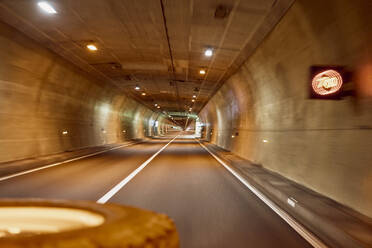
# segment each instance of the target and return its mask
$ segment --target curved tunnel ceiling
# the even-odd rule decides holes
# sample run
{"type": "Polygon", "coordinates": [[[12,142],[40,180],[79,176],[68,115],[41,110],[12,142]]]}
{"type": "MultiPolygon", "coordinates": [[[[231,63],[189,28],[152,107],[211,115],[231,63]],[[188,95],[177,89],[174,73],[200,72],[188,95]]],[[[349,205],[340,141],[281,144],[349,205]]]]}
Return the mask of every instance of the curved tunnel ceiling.
{"type": "Polygon", "coordinates": [[[0,4],[0,19],[14,27],[63,57],[103,83],[110,83],[126,94],[156,111],[186,111],[198,113],[228,77],[232,75],[276,24],[294,0],[217,1],[213,0],[194,1],[184,0],[170,1],[140,0],[132,1],[112,0],[108,1],[96,0],[53,0],[47,1],[57,9],[57,15],[47,15],[38,8],[37,1],[23,0],[3,0],[0,4]],[[91,52],[85,46],[90,43],[96,45],[99,51],[91,52]],[[209,58],[203,54],[208,47],[213,48],[214,54],[209,58]],[[199,75],[200,69],[206,69],[206,75],[199,75]],[[140,90],[133,89],[138,85],[140,90]],[[192,103],[193,95],[196,100],[192,103]]]}

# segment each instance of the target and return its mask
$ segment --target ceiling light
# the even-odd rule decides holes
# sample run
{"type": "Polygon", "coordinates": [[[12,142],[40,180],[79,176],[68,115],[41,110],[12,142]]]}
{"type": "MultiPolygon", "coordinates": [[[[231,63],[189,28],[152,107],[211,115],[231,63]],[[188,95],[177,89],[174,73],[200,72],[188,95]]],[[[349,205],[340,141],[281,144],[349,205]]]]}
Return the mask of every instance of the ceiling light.
{"type": "Polygon", "coordinates": [[[196,95],[193,95],[193,98],[196,98],[196,95]]]}
{"type": "Polygon", "coordinates": [[[161,106],[157,106],[158,110],[160,107],[161,106]]]}
{"type": "Polygon", "coordinates": [[[155,106],[155,107],[159,105],[157,103],[153,105],[155,106]]]}
{"type": "Polygon", "coordinates": [[[44,1],[40,2],[39,1],[38,5],[41,9],[50,14],[56,14],[57,12],[48,2],[44,1]]]}
{"type": "MultiPolygon", "coordinates": [[[[189,108],[189,111],[192,111],[192,108],[189,108]]],[[[189,117],[188,116],[188,118],[189,118],[189,117]]]]}
{"type": "Polygon", "coordinates": [[[204,53],[206,55],[204,56],[211,57],[213,54],[213,49],[209,48],[207,49],[206,49],[204,53]]]}
{"type": "Polygon", "coordinates": [[[140,88],[137,84],[134,89],[136,90],[140,90],[140,88]]]}
{"type": "Polygon", "coordinates": [[[91,51],[96,51],[99,49],[93,44],[88,44],[86,47],[91,51]]]}
{"type": "Polygon", "coordinates": [[[143,96],[146,96],[146,93],[144,92],[140,94],[143,96]]]}
{"type": "Polygon", "coordinates": [[[206,74],[206,73],[205,69],[200,69],[199,73],[202,75],[206,74]]]}
{"type": "Polygon", "coordinates": [[[192,99],[192,102],[195,102],[195,99],[192,99]]]}

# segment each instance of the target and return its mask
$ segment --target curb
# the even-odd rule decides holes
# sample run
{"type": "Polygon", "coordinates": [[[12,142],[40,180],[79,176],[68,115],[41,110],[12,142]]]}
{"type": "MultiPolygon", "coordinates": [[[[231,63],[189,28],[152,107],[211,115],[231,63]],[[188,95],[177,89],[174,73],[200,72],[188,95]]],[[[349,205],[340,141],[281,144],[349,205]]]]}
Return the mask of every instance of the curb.
{"type": "Polygon", "coordinates": [[[367,238],[363,240],[357,239],[357,235],[360,237],[368,235],[369,230],[372,238],[372,226],[368,223],[363,222],[355,217],[344,213],[344,219],[340,219],[336,212],[349,209],[341,205],[343,209],[337,208],[337,203],[317,193],[307,189],[303,186],[296,188],[297,184],[287,179],[280,181],[283,176],[276,175],[266,169],[251,164],[249,161],[245,160],[245,164],[251,166],[242,169],[242,161],[236,163],[241,166],[234,165],[233,159],[226,159],[226,157],[232,158],[229,152],[226,156],[220,154],[215,148],[208,144],[208,148],[218,157],[232,167],[237,174],[245,179],[281,208],[284,211],[294,218],[322,241],[329,247],[346,248],[372,247],[372,245],[367,238]],[[317,212],[310,206],[297,200],[289,193],[291,190],[295,193],[300,194],[303,192],[303,197],[311,197],[312,206],[320,206],[322,211],[317,212]],[[266,173],[272,175],[274,184],[255,175],[266,173]],[[333,202],[333,206],[326,206],[325,201],[333,202]],[[287,191],[280,190],[281,187],[288,187],[287,191]],[[349,234],[353,230],[357,234],[353,236],[349,234]],[[333,221],[337,221],[337,226],[333,221]],[[305,190],[301,191],[301,187],[305,190]],[[346,230],[348,228],[352,230],[346,230]]]}

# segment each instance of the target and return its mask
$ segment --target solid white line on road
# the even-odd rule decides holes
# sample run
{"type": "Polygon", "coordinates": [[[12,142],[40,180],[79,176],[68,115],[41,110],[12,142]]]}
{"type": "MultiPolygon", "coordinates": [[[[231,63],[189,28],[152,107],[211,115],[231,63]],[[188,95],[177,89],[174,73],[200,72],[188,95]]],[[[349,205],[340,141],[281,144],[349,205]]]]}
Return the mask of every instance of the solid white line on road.
{"type": "Polygon", "coordinates": [[[110,198],[111,198],[122,188],[128,183],[142,170],[160,153],[172,142],[180,135],[177,135],[164,146],[157,152],[153,155],[136,169],[129,175],[120,182],[109,191],[96,202],[102,204],[106,203],[110,198]]]}
{"type": "Polygon", "coordinates": [[[51,164],[36,168],[28,170],[13,174],[8,176],[0,177],[0,181],[2,181],[27,174],[41,170],[49,168],[63,164],[90,157],[100,154],[110,151],[118,149],[129,146],[131,145],[141,143],[139,142],[131,142],[131,143],[123,145],[122,145],[112,148],[97,152],[86,155],[71,159],[51,164]]]}
{"type": "Polygon", "coordinates": [[[327,248],[328,246],[326,245],[319,239],[302,225],[299,223],[287,213],[278,206],[253,186],[249,182],[233,169],[213,153],[203,144],[197,140],[198,143],[210,154],[222,165],[253,193],[260,199],[277,214],[285,221],[300,235],[314,247],[317,248],[327,248]]]}

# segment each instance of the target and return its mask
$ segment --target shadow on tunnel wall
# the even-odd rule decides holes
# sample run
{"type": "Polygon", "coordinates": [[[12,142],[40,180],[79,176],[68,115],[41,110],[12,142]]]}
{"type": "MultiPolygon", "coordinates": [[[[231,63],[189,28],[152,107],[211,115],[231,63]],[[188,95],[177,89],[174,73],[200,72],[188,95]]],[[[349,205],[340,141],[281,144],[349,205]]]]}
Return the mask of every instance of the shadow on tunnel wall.
{"type": "Polygon", "coordinates": [[[43,48],[32,40],[6,24],[0,22],[0,162],[23,159],[89,147],[122,142],[127,140],[138,139],[153,135],[160,135],[166,132],[170,124],[164,116],[125,96],[122,90],[107,82],[99,82],[90,78],[85,73],[52,52],[43,48]],[[155,120],[159,124],[154,127],[155,120]]]}
{"type": "Polygon", "coordinates": [[[348,1],[348,0],[315,1],[297,0],[275,28],[242,66],[220,89],[200,113],[200,117],[205,125],[205,138],[215,144],[291,179],[354,209],[372,218],[372,89],[371,18],[372,2],[367,0],[348,1]],[[342,65],[355,71],[354,85],[365,98],[347,97],[339,101],[313,100],[308,99],[309,67],[316,64],[342,65]]]}

